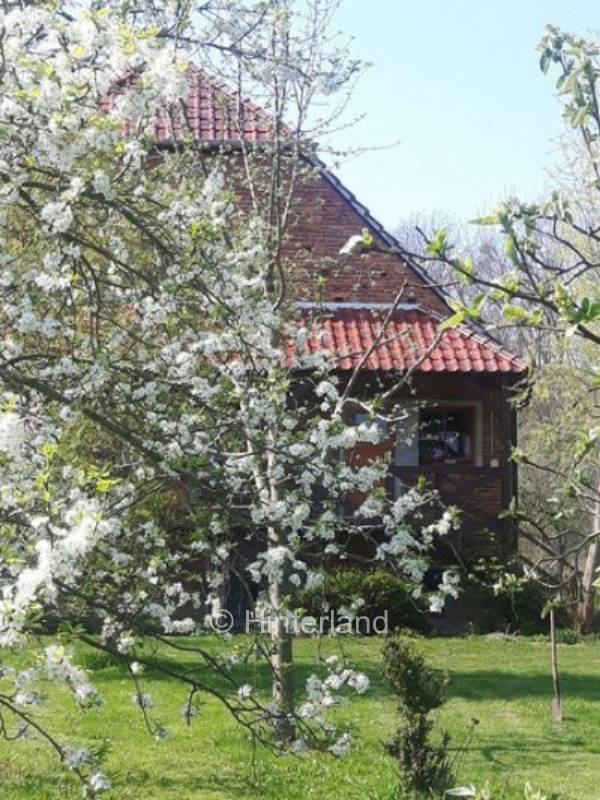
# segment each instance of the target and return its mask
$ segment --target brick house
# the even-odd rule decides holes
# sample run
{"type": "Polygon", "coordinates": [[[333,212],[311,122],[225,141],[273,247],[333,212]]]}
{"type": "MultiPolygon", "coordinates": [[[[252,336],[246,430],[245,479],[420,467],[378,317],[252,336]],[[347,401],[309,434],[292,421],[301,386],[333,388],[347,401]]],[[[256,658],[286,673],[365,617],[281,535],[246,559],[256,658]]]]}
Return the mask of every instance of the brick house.
{"type": "MultiPolygon", "coordinates": [[[[526,373],[525,363],[483,332],[464,325],[438,334],[438,326],[450,313],[444,293],[430,285],[426,274],[386,251],[340,256],[340,250],[349,237],[366,228],[383,248],[397,247],[398,243],[325,165],[312,155],[302,157],[313,169],[300,187],[298,211],[290,227],[286,246],[288,259],[299,270],[293,284],[299,315],[319,314],[326,344],[335,356],[341,377],[353,371],[367,351],[371,350],[361,369],[360,381],[365,392],[391,385],[410,369],[413,373],[411,385],[398,390],[406,409],[406,431],[375,449],[389,449],[392,463],[388,489],[393,494],[422,475],[437,488],[446,502],[457,505],[463,512],[463,525],[451,545],[464,558],[490,548],[489,531],[495,535],[493,551],[501,556],[515,551],[517,538],[510,522],[497,519],[516,492],[516,471],[508,456],[516,439],[516,418],[509,401],[511,389],[526,373]],[[401,285],[405,292],[391,314],[391,307],[401,285]]],[[[241,148],[269,144],[273,120],[250,101],[239,104],[236,95],[201,71],[191,67],[185,131],[209,154],[223,151],[235,163],[241,148]]],[[[158,114],[155,131],[160,148],[170,148],[183,132],[180,115],[158,114]]],[[[374,454],[367,445],[357,457],[367,459],[374,454]]],[[[442,561],[454,560],[455,553],[441,553],[442,561]]],[[[241,187],[238,202],[248,202],[241,187]]],[[[309,346],[324,347],[322,338],[309,346]]]]}

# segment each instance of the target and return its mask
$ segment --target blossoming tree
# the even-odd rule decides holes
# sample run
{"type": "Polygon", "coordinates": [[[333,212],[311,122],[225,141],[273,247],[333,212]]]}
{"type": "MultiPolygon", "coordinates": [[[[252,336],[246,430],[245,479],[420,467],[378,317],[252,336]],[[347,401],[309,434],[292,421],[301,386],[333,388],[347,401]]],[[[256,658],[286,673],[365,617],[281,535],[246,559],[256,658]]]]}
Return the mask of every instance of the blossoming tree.
{"type": "MultiPolygon", "coordinates": [[[[222,690],[187,670],[153,664],[182,685],[182,713],[188,722],[197,714],[196,695],[215,693],[255,740],[294,751],[318,744],[340,757],[350,744],[324,717],[340,688],[363,693],[369,680],[340,661],[330,659],[327,677],[312,676],[298,704],[293,689],[292,637],[285,624],[291,590],[317,584],[323,555],[340,556],[359,537],[369,542],[373,559],[392,567],[419,589],[433,535],[450,527],[450,511],[431,525],[413,523],[436,498],[425,489],[409,489],[394,503],[381,490],[386,461],[357,465],[348,456],[360,441],[378,442],[382,434],[378,419],[401,420],[403,409],[356,393],[354,376],[341,383],[332,376],[329,353],[309,353],[305,345],[319,319],[297,320],[290,288],[295,264],[283,247],[289,221],[300,212],[298,188],[313,168],[303,158],[314,99],[344,88],[361,67],[324,36],[333,9],[328,0],[154,4],[111,1],[5,4],[0,42],[1,402],[0,424],[2,559],[1,648],[22,650],[21,669],[4,663],[0,696],[0,729],[6,738],[19,738],[34,729],[81,779],[89,796],[111,787],[93,752],[56,739],[36,714],[42,678],[66,683],[82,708],[100,706],[101,697],[62,639],[40,645],[37,635],[44,620],[60,624],[63,634],[119,657],[132,674],[132,697],[152,735],[165,737],[143,685],[148,640],[176,650],[182,643],[168,634],[201,633],[207,597],[198,589],[201,583],[215,596],[241,549],[252,552],[238,578],[270,616],[268,636],[253,641],[272,671],[273,697],[262,699],[250,684],[237,685],[229,669],[237,654],[225,640],[220,651],[194,638],[189,645],[201,665],[222,675],[222,690]],[[205,152],[186,131],[181,102],[188,92],[189,61],[239,85],[241,80],[272,114],[272,137],[259,151],[241,142],[236,154],[205,152]],[[153,129],[158,108],[179,128],[172,147],[158,151],[153,129]],[[345,497],[359,491],[362,501],[352,513],[341,513],[345,497]],[[97,637],[79,623],[90,619],[101,628],[97,637]],[[350,418],[359,409],[366,420],[357,426],[350,418]]],[[[434,602],[453,586],[443,584],[434,602]]]]}

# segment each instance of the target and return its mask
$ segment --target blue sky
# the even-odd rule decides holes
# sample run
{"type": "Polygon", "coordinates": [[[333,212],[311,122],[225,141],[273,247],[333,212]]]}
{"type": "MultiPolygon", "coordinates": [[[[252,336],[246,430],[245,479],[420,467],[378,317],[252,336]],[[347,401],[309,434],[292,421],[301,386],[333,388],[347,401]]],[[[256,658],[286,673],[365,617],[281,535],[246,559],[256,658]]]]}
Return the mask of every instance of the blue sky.
{"type": "Polygon", "coordinates": [[[354,37],[353,54],[374,64],[357,87],[347,117],[365,112],[366,119],[336,137],[336,143],[354,147],[386,145],[401,140],[395,148],[366,153],[343,164],[336,171],[345,183],[388,228],[416,213],[449,212],[460,220],[469,220],[510,193],[534,200],[550,185],[546,168],[556,160],[555,141],[562,127],[559,105],[554,96],[554,78],[540,74],[535,47],[547,22],[584,35],[600,30],[600,8],[595,0],[388,0],[345,0],[337,16],[337,28],[354,37]]]}

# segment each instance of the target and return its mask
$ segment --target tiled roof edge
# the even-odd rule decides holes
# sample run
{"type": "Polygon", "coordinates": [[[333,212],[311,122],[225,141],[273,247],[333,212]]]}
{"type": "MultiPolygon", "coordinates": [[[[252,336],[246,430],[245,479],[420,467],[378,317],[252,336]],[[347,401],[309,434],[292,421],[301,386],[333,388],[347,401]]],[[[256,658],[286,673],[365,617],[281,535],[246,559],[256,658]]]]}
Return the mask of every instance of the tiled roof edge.
{"type": "MultiPolygon", "coordinates": [[[[528,371],[528,366],[524,359],[507,351],[502,344],[484,332],[479,332],[464,324],[459,324],[452,328],[466,338],[470,338],[474,340],[480,345],[487,348],[516,366],[523,372],[528,371]]],[[[394,303],[372,303],[334,302],[314,303],[306,301],[299,301],[293,304],[300,309],[315,309],[322,308],[327,311],[344,310],[388,310],[394,307],[394,303]]],[[[419,303],[413,304],[398,304],[395,308],[399,311],[416,311],[430,317],[439,324],[447,318],[438,311],[419,303]]]]}
{"type": "Polygon", "coordinates": [[[398,304],[382,302],[340,301],[326,301],[322,302],[312,301],[294,301],[293,305],[298,308],[303,309],[310,309],[339,310],[389,310],[393,307],[398,310],[421,310],[421,306],[417,302],[399,303],[398,304]]]}
{"type": "MultiPolygon", "coordinates": [[[[478,331],[464,324],[460,324],[450,329],[459,331],[463,336],[473,339],[481,345],[487,347],[510,362],[521,367],[522,371],[526,371],[528,368],[527,364],[522,358],[507,351],[501,343],[493,337],[489,335],[484,331],[478,331]]],[[[433,318],[439,323],[443,322],[445,318],[441,313],[421,305],[417,310],[427,314],[433,318]]]]}

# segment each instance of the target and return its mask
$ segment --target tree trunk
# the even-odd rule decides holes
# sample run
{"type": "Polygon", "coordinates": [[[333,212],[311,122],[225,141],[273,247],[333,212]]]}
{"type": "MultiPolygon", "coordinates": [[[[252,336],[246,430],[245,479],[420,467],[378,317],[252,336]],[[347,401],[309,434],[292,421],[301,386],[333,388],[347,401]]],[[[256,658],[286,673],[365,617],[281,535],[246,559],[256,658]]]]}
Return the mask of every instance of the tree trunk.
{"type": "MultiPolygon", "coordinates": [[[[282,602],[282,587],[280,583],[272,583],[269,587],[269,596],[272,614],[270,621],[270,633],[272,642],[271,653],[272,683],[272,694],[274,702],[284,715],[293,710],[294,698],[294,686],[292,634],[286,626],[285,618],[279,614],[283,611],[282,602]]],[[[283,716],[278,726],[281,739],[288,740],[293,738],[293,724],[283,716]]]]}
{"type": "MultiPolygon", "coordinates": [[[[278,580],[269,580],[268,591],[270,608],[268,622],[271,645],[269,656],[272,673],[272,699],[282,715],[278,727],[278,732],[281,739],[286,740],[293,738],[294,731],[293,725],[285,714],[293,709],[294,701],[293,656],[292,640],[293,634],[286,625],[283,601],[285,576],[278,580]]],[[[275,456],[276,446],[274,432],[270,431],[267,435],[267,441],[269,448],[264,464],[257,463],[254,472],[254,480],[260,496],[265,504],[276,503],[279,499],[276,482],[272,479],[275,469],[275,456]]],[[[281,545],[281,538],[277,529],[270,525],[267,529],[267,540],[269,548],[281,545]]],[[[252,454],[253,446],[250,435],[248,441],[248,452],[252,454]]],[[[242,408],[247,411],[243,399],[242,408]]]]}
{"type": "MultiPolygon", "coordinates": [[[[597,576],[600,554],[600,494],[595,502],[593,525],[593,531],[594,537],[588,547],[581,583],[581,594],[578,603],[576,625],[578,633],[583,634],[588,633],[592,630],[596,609],[596,591],[594,585],[597,576]]],[[[600,482],[596,490],[600,492],[600,482]]]]}

